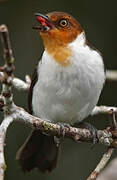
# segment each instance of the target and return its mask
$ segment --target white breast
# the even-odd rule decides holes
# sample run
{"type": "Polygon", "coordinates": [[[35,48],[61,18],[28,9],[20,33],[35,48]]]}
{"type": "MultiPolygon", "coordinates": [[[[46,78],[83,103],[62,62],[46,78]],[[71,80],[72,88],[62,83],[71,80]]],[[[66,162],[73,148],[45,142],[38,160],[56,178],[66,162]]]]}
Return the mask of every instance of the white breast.
{"type": "Polygon", "coordinates": [[[103,65],[102,58],[97,52],[91,49],[86,45],[84,43],[83,37],[78,37],[73,43],[69,44],[72,50],[73,54],[70,60],[72,65],[67,67],[63,67],[54,60],[52,58],[46,51],[43,53],[42,60],[38,66],[38,80],[34,88],[32,101],[33,111],[35,115],[44,119],[52,120],[50,121],[55,122],[61,122],[72,123],[80,121],[89,115],[96,104],[99,98],[103,85],[105,78],[104,69],[103,65]]]}

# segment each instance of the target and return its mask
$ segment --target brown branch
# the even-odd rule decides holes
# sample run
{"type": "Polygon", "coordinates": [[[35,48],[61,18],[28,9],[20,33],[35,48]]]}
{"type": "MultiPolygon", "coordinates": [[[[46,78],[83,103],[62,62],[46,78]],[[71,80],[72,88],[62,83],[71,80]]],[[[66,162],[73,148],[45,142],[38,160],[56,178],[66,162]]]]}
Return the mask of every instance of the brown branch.
{"type": "Polygon", "coordinates": [[[97,180],[117,180],[117,158],[115,158],[115,159],[111,161],[108,165],[98,177],[97,180]]]}
{"type": "Polygon", "coordinates": [[[114,149],[112,148],[108,148],[106,152],[104,154],[102,158],[99,163],[95,169],[90,175],[87,180],[96,180],[97,177],[102,170],[105,166],[109,160],[112,154],[114,149]]]}
{"type": "MultiPolygon", "coordinates": [[[[32,128],[36,128],[41,130],[43,132],[49,135],[53,136],[63,137],[63,132],[60,125],[58,124],[54,124],[46,120],[46,121],[42,119],[31,115],[22,108],[15,105],[13,105],[11,110],[10,115],[13,119],[15,121],[23,122],[24,123],[32,127],[32,128]]],[[[87,129],[77,128],[69,126],[70,127],[64,127],[64,137],[72,139],[76,142],[81,141],[89,142],[93,142],[94,137],[92,133],[87,129]]],[[[108,128],[103,130],[98,130],[97,134],[99,141],[99,143],[103,144],[107,146],[113,145],[113,147],[117,147],[117,144],[113,142],[115,142],[117,137],[113,135],[116,130],[114,131],[113,129],[113,133],[112,135],[111,130],[112,129],[108,128]]]]}

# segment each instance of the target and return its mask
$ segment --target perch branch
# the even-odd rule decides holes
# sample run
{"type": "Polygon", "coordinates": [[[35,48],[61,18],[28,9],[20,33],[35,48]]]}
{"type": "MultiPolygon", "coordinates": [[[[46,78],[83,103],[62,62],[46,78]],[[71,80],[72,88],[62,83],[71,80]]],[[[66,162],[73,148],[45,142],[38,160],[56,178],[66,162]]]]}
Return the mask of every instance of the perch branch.
{"type": "MultiPolygon", "coordinates": [[[[48,121],[42,120],[42,119],[31,115],[22,108],[17,106],[14,104],[12,107],[10,114],[14,121],[24,122],[23,123],[27,124],[32,127],[35,128],[39,129],[43,132],[49,135],[54,135],[60,137],[64,136],[63,135],[63,132],[60,125],[58,124],[54,124],[48,121]]],[[[77,128],[73,127],[69,126],[71,127],[65,127],[64,129],[64,133],[65,133],[64,137],[73,139],[74,141],[79,142],[77,141],[93,142],[93,138],[94,138],[91,132],[87,129],[77,128]]],[[[100,143],[104,144],[107,146],[113,145],[113,147],[117,147],[117,144],[113,142],[116,141],[113,139],[117,137],[112,135],[115,133],[112,134],[110,129],[106,129],[104,130],[98,130],[97,135],[100,143]]]]}

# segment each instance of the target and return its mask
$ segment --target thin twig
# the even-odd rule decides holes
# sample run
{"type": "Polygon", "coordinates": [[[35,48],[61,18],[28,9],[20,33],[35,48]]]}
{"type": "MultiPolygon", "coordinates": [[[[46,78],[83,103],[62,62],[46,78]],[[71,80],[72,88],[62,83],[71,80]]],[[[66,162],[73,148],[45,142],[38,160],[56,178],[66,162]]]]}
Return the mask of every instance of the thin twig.
{"type": "Polygon", "coordinates": [[[100,173],[98,177],[97,176],[97,180],[117,180],[117,158],[113,159],[103,171],[104,172],[100,173]]]}
{"type": "Polygon", "coordinates": [[[7,116],[2,122],[0,126],[0,180],[3,180],[4,178],[4,173],[6,169],[6,165],[4,157],[4,152],[5,140],[7,128],[9,127],[10,123],[14,122],[13,121],[13,118],[11,116],[7,116]]]}
{"type": "Polygon", "coordinates": [[[95,106],[95,107],[92,112],[91,115],[94,116],[92,115],[103,114],[109,114],[113,112],[113,113],[117,115],[117,107],[105,106],[95,106]]]}
{"type": "Polygon", "coordinates": [[[102,158],[99,163],[95,169],[90,175],[87,180],[96,180],[97,177],[102,170],[105,166],[109,160],[114,150],[113,148],[108,148],[106,152],[104,154],[102,158]]]}
{"type": "MultiPolygon", "coordinates": [[[[101,171],[106,165],[110,158],[114,150],[112,147],[113,146],[109,147],[105,153],[104,154],[102,158],[99,163],[95,169],[90,175],[87,180],[96,180],[97,178],[97,177],[101,171]]],[[[115,113],[112,108],[109,112],[112,117],[112,127],[111,128],[116,131],[117,129],[117,125],[115,115],[115,113]]]]}
{"type": "Polygon", "coordinates": [[[106,79],[109,81],[117,81],[117,70],[107,70],[106,73],[106,79]]]}
{"type": "MultiPolygon", "coordinates": [[[[26,93],[29,89],[31,82],[30,82],[28,78],[28,82],[26,78],[26,81],[24,81],[18,78],[14,77],[13,77],[11,82],[10,82],[14,88],[20,91],[25,91],[26,93]]],[[[7,74],[4,72],[0,72],[0,84],[6,83],[8,78],[7,74]]]]}
{"type": "MultiPolygon", "coordinates": [[[[7,118],[10,113],[10,109],[12,108],[13,104],[12,84],[11,84],[13,76],[14,64],[14,59],[13,55],[10,41],[9,37],[9,33],[7,27],[5,25],[1,25],[0,27],[0,31],[1,39],[3,47],[4,54],[5,64],[3,68],[1,68],[4,74],[5,78],[5,79],[2,85],[2,90],[0,98],[1,103],[5,106],[2,107],[2,109],[4,112],[4,118],[1,124],[0,129],[0,180],[3,180],[4,178],[4,173],[6,168],[4,156],[4,144],[6,133],[6,131],[9,125],[13,120],[12,116],[9,117],[7,121],[7,118]]],[[[3,75],[1,72],[1,76],[3,75]]]]}
{"type": "Polygon", "coordinates": [[[7,67],[9,72],[10,71],[12,70],[12,66],[14,62],[14,59],[12,50],[10,41],[9,37],[9,33],[7,28],[6,25],[1,25],[0,27],[1,39],[3,46],[4,54],[4,58],[7,66],[6,69],[7,67]]]}
{"type": "Polygon", "coordinates": [[[29,90],[30,84],[31,83],[28,78],[28,82],[26,78],[26,82],[18,78],[14,77],[12,81],[12,83],[13,87],[20,91],[23,90],[21,91],[26,91],[27,92],[29,90]]]}
{"type": "Polygon", "coordinates": [[[9,33],[7,27],[5,25],[1,25],[0,27],[1,39],[3,47],[4,56],[5,62],[5,64],[3,68],[4,73],[7,77],[5,83],[2,84],[2,93],[1,98],[3,98],[4,104],[5,105],[3,111],[4,109],[4,115],[7,116],[5,115],[9,114],[10,108],[12,106],[13,102],[12,86],[11,82],[12,82],[14,67],[14,59],[13,55],[10,41],[9,37],[9,33]]]}

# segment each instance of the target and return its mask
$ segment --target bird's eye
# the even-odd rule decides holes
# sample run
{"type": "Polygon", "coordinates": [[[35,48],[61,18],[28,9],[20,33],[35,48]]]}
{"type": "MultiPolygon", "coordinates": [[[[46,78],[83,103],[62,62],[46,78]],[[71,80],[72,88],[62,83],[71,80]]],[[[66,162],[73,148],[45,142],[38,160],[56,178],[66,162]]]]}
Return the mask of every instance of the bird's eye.
{"type": "Polygon", "coordinates": [[[66,27],[68,24],[67,20],[63,19],[59,22],[59,23],[61,27],[66,27]]]}

